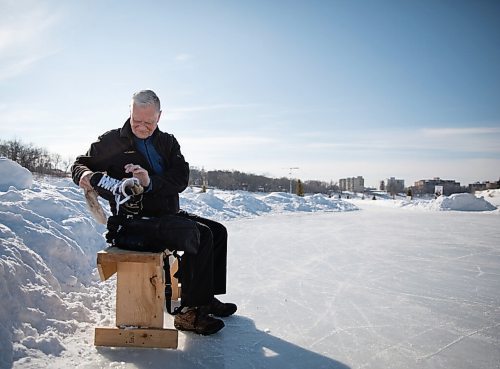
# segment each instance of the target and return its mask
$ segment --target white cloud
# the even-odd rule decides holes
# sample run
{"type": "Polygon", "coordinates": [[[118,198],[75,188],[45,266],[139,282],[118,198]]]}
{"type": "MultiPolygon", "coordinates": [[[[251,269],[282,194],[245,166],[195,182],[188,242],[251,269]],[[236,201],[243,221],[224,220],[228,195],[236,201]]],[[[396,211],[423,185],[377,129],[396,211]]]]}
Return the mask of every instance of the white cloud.
{"type": "Polygon", "coordinates": [[[470,128],[426,129],[417,130],[411,129],[381,131],[377,132],[365,130],[359,131],[355,135],[346,133],[339,134],[323,133],[322,137],[318,135],[302,135],[302,147],[315,152],[325,152],[330,151],[361,154],[371,154],[376,155],[384,153],[397,153],[406,154],[420,152],[425,155],[435,151],[442,154],[455,155],[466,152],[491,154],[500,153],[500,127],[472,127],[470,128]]]}
{"type": "Polygon", "coordinates": [[[183,143],[185,146],[205,148],[209,146],[211,151],[215,151],[220,150],[227,153],[232,147],[240,149],[251,146],[265,145],[276,144],[277,141],[273,138],[261,136],[241,135],[233,135],[231,136],[208,136],[188,138],[183,138],[183,143]]]}
{"type": "Polygon", "coordinates": [[[427,136],[452,136],[475,135],[496,134],[500,134],[500,127],[462,127],[458,128],[430,128],[422,129],[422,133],[427,136]]]}
{"type": "Polygon", "coordinates": [[[49,33],[56,24],[60,18],[59,12],[53,9],[48,9],[43,3],[37,2],[28,2],[2,1],[2,13],[0,17],[0,80],[11,78],[20,74],[27,70],[38,61],[54,53],[54,47],[48,40],[49,33]]]}
{"type": "Polygon", "coordinates": [[[176,136],[180,141],[182,151],[188,161],[192,165],[213,169],[230,169],[243,170],[261,173],[257,168],[272,167],[269,162],[274,157],[270,156],[268,161],[262,162],[261,155],[265,155],[269,149],[279,144],[275,139],[268,137],[242,133],[241,136],[234,132],[231,136],[215,135],[193,134],[189,137],[176,136]]]}
{"type": "Polygon", "coordinates": [[[207,112],[225,111],[229,110],[249,108],[254,107],[259,105],[255,104],[240,104],[220,103],[218,104],[204,105],[194,106],[179,108],[171,108],[167,109],[164,113],[166,118],[170,121],[178,121],[188,119],[189,116],[193,114],[207,112]]]}
{"type": "Polygon", "coordinates": [[[40,60],[45,58],[55,53],[49,53],[45,54],[41,53],[37,55],[27,56],[19,56],[19,58],[13,58],[9,60],[5,61],[0,61],[0,81],[5,79],[12,78],[25,72],[40,60]]]}
{"type": "Polygon", "coordinates": [[[421,142],[428,146],[432,146],[439,149],[461,152],[492,153],[500,153],[500,127],[459,127],[455,128],[447,128],[425,129],[421,130],[421,142]]]}
{"type": "Polygon", "coordinates": [[[175,61],[180,62],[185,62],[192,59],[194,57],[190,54],[186,53],[180,53],[175,56],[175,61]]]}
{"type": "Polygon", "coordinates": [[[252,107],[256,106],[256,104],[232,104],[222,103],[220,104],[206,105],[181,108],[175,108],[168,110],[171,112],[182,112],[180,113],[187,112],[195,112],[213,110],[221,110],[237,108],[241,108],[252,107]]]}

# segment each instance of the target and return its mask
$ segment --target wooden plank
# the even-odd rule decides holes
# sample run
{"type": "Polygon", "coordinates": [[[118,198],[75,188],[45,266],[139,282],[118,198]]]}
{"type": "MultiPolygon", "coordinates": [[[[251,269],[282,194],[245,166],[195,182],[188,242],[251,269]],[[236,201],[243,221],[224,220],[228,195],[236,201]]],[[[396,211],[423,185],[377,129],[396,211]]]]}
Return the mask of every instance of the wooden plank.
{"type": "Polygon", "coordinates": [[[173,301],[177,301],[180,297],[180,289],[178,279],[173,276],[177,272],[178,268],[178,259],[174,257],[174,262],[171,264],[170,269],[170,278],[171,282],[172,294],[171,300],[173,301]]]}
{"type": "Polygon", "coordinates": [[[98,251],[97,256],[98,263],[127,262],[142,262],[146,263],[153,262],[157,262],[163,257],[162,253],[148,252],[135,251],[127,250],[120,249],[116,247],[109,247],[104,250],[98,251]]]}
{"type": "Polygon", "coordinates": [[[117,263],[113,263],[109,262],[110,263],[105,263],[101,262],[98,258],[97,265],[97,267],[101,281],[105,281],[115,274],[117,271],[117,263]]]}
{"type": "Polygon", "coordinates": [[[149,262],[159,263],[163,257],[162,253],[144,252],[126,250],[115,247],[109,247],[104,250],[98,251],[97,256],[97,266],[101,280],[104,281],[108,279],[117,272],[117,262],[138,262],[151,263],[149,262]]]}
{"type": "Polygon", "coordinates": [[[137,347],[160,348],[178,348],[178,331],[174,329],[126,329],[103,327],[96,327],[95,330],[94,345],[99,346],[124,347],[137,347]]]}
{"type": "Polygon", "coordinates": [[[148,263],[122,262],[117,263],[116,313],[116,326],[126,325],[129,326],[163,328],[164,318],[163,314],[165,302],[163,271],[162,259],[160,259],[160,264],[148,263]]]}

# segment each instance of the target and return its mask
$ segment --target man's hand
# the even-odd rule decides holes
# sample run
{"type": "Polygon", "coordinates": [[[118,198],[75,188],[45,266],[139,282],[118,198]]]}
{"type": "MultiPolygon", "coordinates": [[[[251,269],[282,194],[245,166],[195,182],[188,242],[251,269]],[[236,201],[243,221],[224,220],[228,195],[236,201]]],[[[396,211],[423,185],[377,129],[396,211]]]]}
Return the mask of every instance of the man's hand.
{"type": "Polygon", "coordinates": [[[85,171],[80,178],[79,182],[79,186],[85,190],[92,190],[93,188],[90,182],[90,179],[93,173],[94,172],[89,171],[85,171]]]}
{"type": "Polygon", "coordinates": [[[138,165],[132,164],[128,164],[124,166],[126,174],[127,173],[132,173],[134,177],[138,179],[141,185],[145,188],[149,186],[150,182],[150,178],[148,173],[147,170],[138,165]]]}

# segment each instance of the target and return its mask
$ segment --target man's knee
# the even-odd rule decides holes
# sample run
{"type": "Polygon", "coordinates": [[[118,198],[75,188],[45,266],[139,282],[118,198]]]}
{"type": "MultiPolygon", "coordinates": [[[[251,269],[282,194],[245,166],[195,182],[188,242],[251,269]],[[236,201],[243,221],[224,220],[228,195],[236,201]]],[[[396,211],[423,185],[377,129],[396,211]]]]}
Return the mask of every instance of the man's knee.
{"type": "Polygon", "coordinates": [[[213,235],[216,240],[227,240],[228,234],[227,229],[223,224],[216,222],[213,223],[212,228],[213,235]]]}
{"type": "Polygon", "coordinates": [[[200,232],[200,243],[207,245],[213,245],[213,234],[211,229],[207,226],[203,224],[197,222],[197,226],[200,232]]]}

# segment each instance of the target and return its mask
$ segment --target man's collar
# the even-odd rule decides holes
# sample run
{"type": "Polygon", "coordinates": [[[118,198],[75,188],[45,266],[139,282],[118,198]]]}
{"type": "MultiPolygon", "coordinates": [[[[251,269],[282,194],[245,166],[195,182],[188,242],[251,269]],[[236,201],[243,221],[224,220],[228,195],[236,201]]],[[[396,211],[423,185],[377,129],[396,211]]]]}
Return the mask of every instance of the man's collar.
{"type": "Polygon", "coordinates": [[[133,133],[131,129],[130,120],[130,118],[128,118],[123,126],[120,131],[120,137],[132,138],[134,137],[133,133]]]}

